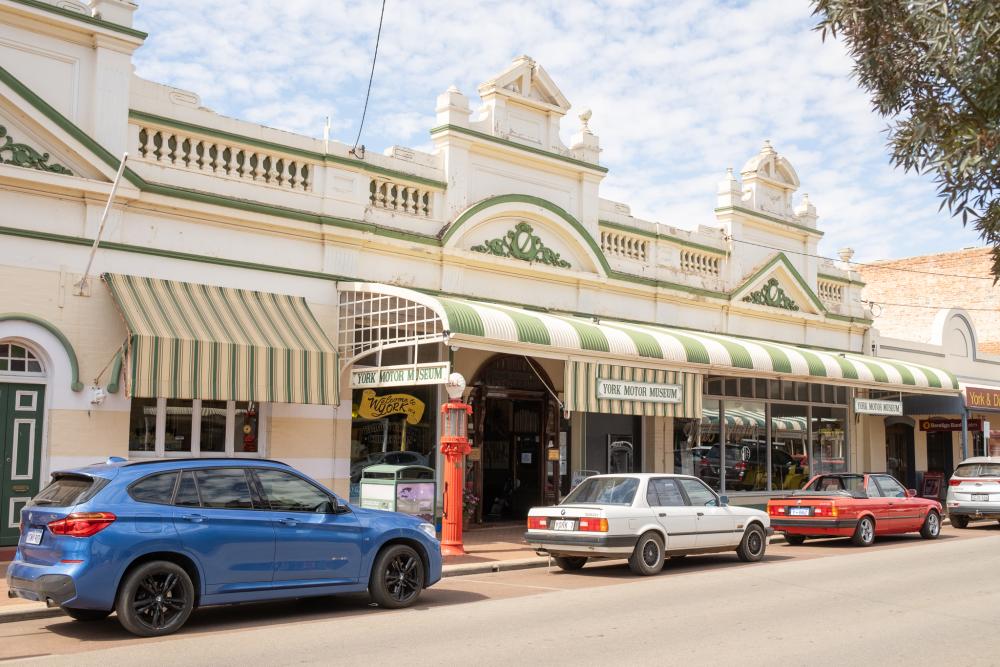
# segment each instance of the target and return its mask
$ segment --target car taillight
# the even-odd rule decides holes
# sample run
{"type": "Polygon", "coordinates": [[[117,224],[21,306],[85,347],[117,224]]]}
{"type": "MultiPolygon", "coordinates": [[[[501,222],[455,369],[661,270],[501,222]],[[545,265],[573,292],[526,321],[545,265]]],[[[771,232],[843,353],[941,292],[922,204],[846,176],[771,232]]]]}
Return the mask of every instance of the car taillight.
{"type": "Polygon", "coordinates": [[[957,479],[953,479],[949,480],[949,485],[952,486],[957,486],[961,484],[963,480],[957,479]]]}
{"type": "Polygon", "coordinates": [[[547,517],[528,517],[527,524],[528,529],[547,529],[547,517]]]}
{"type": "Polygon", "coordinates": [[[773,515],[782,514],[786,514],[786,507],[781,505],[770,505],[769,508],[769,513],[773,515]]]}
{"type": "Polygon", "coordinates": [[[53,521],[47,524],[49,531],[55,535],[63,535],[80,538],[93,536],[115,521],[117,517],[111,512],[81,512],[79,513],[72,513],[65,518],[53,521]]]}
{"type": "Polygon", "coordinates": [[[580,518],[578,524],[578,531],[595,532],[608,532],[608,520],[605,518],[580,518]]]}
{"type": "Polygon", "coordinates": [[[819,516],[834,517],[838,516],[838,510],[835,504],[830,506],[817,506],[813,508],[813,516],[819,516]]]}

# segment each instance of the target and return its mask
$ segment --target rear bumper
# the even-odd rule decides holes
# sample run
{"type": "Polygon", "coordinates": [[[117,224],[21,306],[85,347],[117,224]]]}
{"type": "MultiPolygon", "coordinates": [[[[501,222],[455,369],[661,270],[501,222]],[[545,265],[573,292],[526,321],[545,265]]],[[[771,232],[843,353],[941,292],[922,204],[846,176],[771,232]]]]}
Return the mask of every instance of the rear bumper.
{"type": "Polygon", "coordinates": [[[858,519],[833,519],[827,520],[815,519],[777,520],[772,517],[771,525],[776,532],[787,534],[810,536],[816,535],[833,536],[852,536],[858,523],[858,519]]]}
{"type": "Polygon", "coordinates": [[[635,535],[602,535],[558,534],[549,532],[529,531],[524,534],[524,541],[538,549],[556,553],[598,556],[604,555],[613,556],[632,553],[639,538],[635,535]]]}
{"type": "Polygon", "coordinates": [[[948,506],[947,511],[949,515],[965,516],[971,518],[993,518],[1000,519],[1000,506],[994,503],[987,505],[980,505],[969,503],[961,503],[955,507],[948,506]]]}
{"type": "Polygon", "coordinates": [[[29,579],[8,575],[7,579],[8,591],[8,597],[15,597],[33,601],[44,602],[51,600],[57,605],[61,605],[77,596],[74,580],[69,575],[61,574],[46,574],[33,579],[29,579]]]}

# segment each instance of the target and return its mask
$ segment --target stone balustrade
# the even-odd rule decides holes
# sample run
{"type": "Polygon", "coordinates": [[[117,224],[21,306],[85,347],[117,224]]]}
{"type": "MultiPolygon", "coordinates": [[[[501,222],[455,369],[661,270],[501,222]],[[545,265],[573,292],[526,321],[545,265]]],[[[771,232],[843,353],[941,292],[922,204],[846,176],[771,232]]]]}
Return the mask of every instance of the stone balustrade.
{"type": "Polygon", "coordinates": [[[690,273],[717,278],[720,276],[720,272],[722,257],[710,253],[688,248],[684,248],[680,250],[680,258],[679,267],[682,272],[690,273]]]}
{"type": "Polygon", "coordinates": [[[263,150],[249,145],[143,123],[139,125],[137,153],[140,158],[152,162],[177,168],[233,178],[295,191],[311,191],[317,163],[271,150],[263,150]]]}
{"type": "Polygon", "coordinates": [[[614,257],[647,263],[649,256],[649,240],[638,236],[615,230],[602,229],[600,243],[602,249],[606,255],[614,257]]]}
{"type": "Polygon", "coordinates": [[[373,208],[423,217],[430,217],[432,213],[433,192],[426,188],[398,183],[384,178],[372,178],[369,185],[369,202],[373,208]]]}
{"type": "Polygon", "coordinates": [[[825,304],[833,305],[842,303],[843,299],[844,285],[841,283],[820,278],[817,283],[817,289],[820,300],[825,304]]]}

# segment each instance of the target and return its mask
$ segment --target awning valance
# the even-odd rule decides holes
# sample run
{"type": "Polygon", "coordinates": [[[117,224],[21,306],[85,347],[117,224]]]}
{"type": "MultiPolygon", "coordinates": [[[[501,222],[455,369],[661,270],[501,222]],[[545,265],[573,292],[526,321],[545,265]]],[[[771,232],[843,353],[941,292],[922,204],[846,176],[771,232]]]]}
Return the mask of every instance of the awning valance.
{"type": "Polygon", "coordinates": [[[645,416],[659,416],[685,418],[696,418],[702,415],[703,377],[698,373],[633,367],[598,363],[568,361],[565,368],[564,405],[566,410],[583,412],[645,416]],[[601,392],[601,384],[625,391],[613,392],[601,392]]]}
{"type": "Polygon", "coordinates": [[[303,298],[255,291],[117,274],[104,275],[129,331],[127,381],[129,396],[292,403],[337,404],[339,371],[335,349],[322,330],[303,298]]]}
{"type": "Polygon", "coordinates": [[[958,379],[947,371],[908,362],[720,334],[695,331],[662,325],[591,318],[469,299],[441,296],[375,283],[341,283],[340,310],[341,351],[347,362],[384,343],[398,344],[406,340],[448,340],[452,345],[465,342],[475,346],[500,349],[515,348],[527,353],[553,353],[580,360],[653,367],[665,366],[707,373],[757,375],[792,378],[890,390],[958,393],[958,379]],[[379,329],[388,331],[386,341],[379,341],[379,329]]]}

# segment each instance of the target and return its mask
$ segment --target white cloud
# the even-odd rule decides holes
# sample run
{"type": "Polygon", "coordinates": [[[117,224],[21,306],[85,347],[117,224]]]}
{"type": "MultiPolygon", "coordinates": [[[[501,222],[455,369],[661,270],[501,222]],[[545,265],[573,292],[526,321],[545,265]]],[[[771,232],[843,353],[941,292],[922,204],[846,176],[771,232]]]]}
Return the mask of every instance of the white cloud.
{"type": "MultiPolygon", "coordinates": [[[[388,0],[366,127],[361,140],[373,151],[395,144],[427,148],[436,95],[453,83],[473,99],[477,84],[503,69],[515,56],[525,52],[540,61],[577,109],[592,108],[592,126],[602,139],[602,161],[610,170],[601,194],[630,204],[635,215],[687,228],[712,220],[715,186],[728,165],[739,169],[767,137],[791,160],[820,214],[826,255],[847,244],[856,248],[858,260],[909,255],[975,244],[976,236],[937,208],[932,180],[891,168],[885,146],[884,121],[872,114],[869,100],[851,78],[851,62],[840,43],[819,38],[807,0],[680,1],[665,3],[543,0],[533,3],[493,0],[472,3],[388,0]]],[[[320,137],[324,115],[332,116],[336,140],[354,142],[367,85],[380,3],[373,1],[247,0],[207,3],[200,0],[141,0],[136,22],[151,35],[134,59],[141,76],[198,92],[204,104],[223,114],[320,137]]],[[[564,140],[577,127],[573,112],[563,128],[564,140]]]]}

